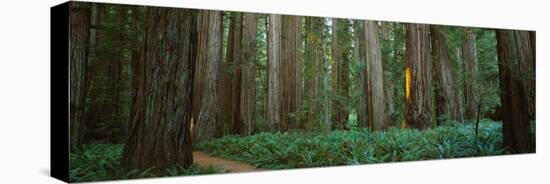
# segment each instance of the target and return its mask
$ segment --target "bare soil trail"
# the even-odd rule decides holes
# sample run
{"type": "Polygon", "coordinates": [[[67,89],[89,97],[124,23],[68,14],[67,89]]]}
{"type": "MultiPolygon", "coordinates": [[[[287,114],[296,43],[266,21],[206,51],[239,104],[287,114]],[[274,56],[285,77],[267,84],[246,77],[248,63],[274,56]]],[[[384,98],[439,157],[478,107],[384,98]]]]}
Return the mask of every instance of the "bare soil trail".
{"type": "Polygon", "coordinates": [[[193,151],[193,158],[196,165],[203,167],[207,167],[211,166],[225,170],[225,171],[230,173],[247,172],[263,171],[266,169],[257,168],[251,165],[242,162],[227,160],[215,157],[209,156],[207,153],[199,151],[193,151]]]}

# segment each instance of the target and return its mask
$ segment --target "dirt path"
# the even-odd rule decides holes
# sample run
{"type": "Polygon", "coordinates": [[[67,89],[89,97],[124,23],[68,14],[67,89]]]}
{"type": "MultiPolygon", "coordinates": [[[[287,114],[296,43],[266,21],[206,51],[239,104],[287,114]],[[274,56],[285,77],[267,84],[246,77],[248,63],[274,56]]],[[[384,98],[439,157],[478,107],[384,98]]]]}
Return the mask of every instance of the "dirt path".
{"type": "Polygon", "coordinates": [[[226,160],[219,158],[209,156],[208,154],[200,151],[193,151],[193,156],[195,164],[200,165],[198,166],[205,167],[212,166],[223,169],[228,172],[249,172],[260,171],[264,170],[242,162],[226,160]]]}

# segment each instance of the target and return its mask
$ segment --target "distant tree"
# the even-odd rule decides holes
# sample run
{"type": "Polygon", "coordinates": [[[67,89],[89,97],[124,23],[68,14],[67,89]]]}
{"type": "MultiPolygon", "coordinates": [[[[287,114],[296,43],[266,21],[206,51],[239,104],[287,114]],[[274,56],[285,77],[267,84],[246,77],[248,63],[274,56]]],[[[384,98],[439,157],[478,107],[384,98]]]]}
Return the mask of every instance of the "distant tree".
{"type": "Polygon", "coordinates": [[[135,80],[140,86],[134,97],[136,99],[131,116],[132,122],[129,130],[130,134],[124,148],[122,160],[122,165],[125,171],[136,169],[143,170],[153,167],[160,172],[167,168],[177,165],[188,167],[193,163],[190,132],[191,102],[193,64],[194,60],[193,55],[192,32],[196,27],[192,20],[194,10],[159,7],[149,7],[145,19],[145,38],[139,62],[136,66],[135,80]]]}
{"type": "Polygon", "coordinates": [[[321,60],[323,57],[323,52],[322,37],[324,24],[320,18],[306,17],[305,24],[305,57],[304,61],[305,65],[304,74],[304,88],[305,92],[304,97],[306,112],[304,119],[305,124],[313,126],[317,126],[320,122],[321,106],[319,95],[320,95],[320,86],[321,64],[321,60]]]}
{"type": "Polygon", "coordinates": [[[535,151],[535,144],[531,135],[530,112],[529,106],[530,100],[530,93],[535,91],[534,86],[529,84],[534,76],[532,73],[534,68],[531,68],[535,62],[534,52],[530,32],[526,31],[502,30],[496,30],[497,42],[498,62],[500,85],[501,91],[500,95],[502,104],[502,120],[503,124],[502,128],[504,144],[512,153],[531,153],[535,151]]]}
{"type": "Polygon", "coordinates": [[[465,108],[465,118],[469,120],[474,120],[477,116],[478,108],[480,101],[479,77],[478,64],[476,52],[476,39],[472,29],[470,28],[464,28],[464,40],[463,44],[462,53],[464,65],[464,71],[465,75],[464,86],[465,108]]]}
{"type": "Polygon", "coordinates": [[[242,13],[233,12],[228,14],[229,26],[227,33],[227,43],[225,55],[225,62],[220,64],[218,85],[219,103],[218,119],[216,125],[216,131],[219,137],[228,134],[240,134],[242,130],[242,126],[239,122],[240,116],[240,104],[242,64],[240,57],[241,57],[242,38],[242,20],[243,16],[242,13]]]}
{"type": "MultiPolygon", "coordinates": [[[[358,126],[367,127],[367,122],[366,118],[367,116],[367,110],[366,106],[367,102],[366,95],[367,90],[365,85],[366,81],[365,76],[367,72],[365,67],[365,72],[361,71],[357,72],[356,82],[357,86],[358,94],[356,105],[356,109],[358,126]]],[[[355,62],[356,66],[361,67],[365,66],[366,56],[365,38],[364,25],[364,21],[355,20],[353,21],[354,37],[354,54],[355,62]]]]}
{"type": "Polygon", "coordinates": [[[243,28],[242,55],[242,73],[241,82],[242,86],[240,100],[241,120],[239,120],[242,127],[241,135],[251,135],[254,130],[255,119],[256,101],[256,69],[255,65],[256,59],[256,39],[257,27],[256,14],[250,13],[244,13],[243,24],[243,28]]]}
{"type": "Polygon", "coordinates": [[[70,143],[70,149],[77,149],[83,142],[83,140],[86,130],[84,119],[84,113],[87,93],[89,82],[87,71],[88,62],[91,18],[91,3],[71,2],[69,6],[69,45],[70,53],[69,51],[70,85],[70,143]]]}
{"type": "Polygon", "coordinates": [[[406,53],[407,57],[406,62],[406,91],[405,120],[406,126],[414,128],[423,129],[431,127],[435,123],[434,98],[434,94],[432,88],[432,66],[430,58],[430,50],[429,25],[421,24],[406,24],[406,53]]]}
{"type": "Polygon", "coordinates": [[[349,46],[351,42],[351,37],[349,33],[349,20],[339,20],[335,18],[332,18],[331,32],[332,32],[332,78],[332,89],[335,96],[332,101],[332,129],[346,129],[347,127],[349,113],[347,106],[349,95],[349,57],[350,53],[349,46]]]}

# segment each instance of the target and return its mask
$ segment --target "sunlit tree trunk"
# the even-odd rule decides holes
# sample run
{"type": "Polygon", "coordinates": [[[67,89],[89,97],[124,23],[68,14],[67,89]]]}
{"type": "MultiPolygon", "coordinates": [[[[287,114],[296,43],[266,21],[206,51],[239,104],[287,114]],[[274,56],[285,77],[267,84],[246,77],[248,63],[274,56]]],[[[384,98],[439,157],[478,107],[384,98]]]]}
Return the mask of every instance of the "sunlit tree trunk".
{"type": "Polygon", "coordinates": [[[464,40],[462,52],[463,56],[464,67],[465,77],[464,87],[465,107],[465,118],[469,120],[474,120],[477,116],[478,106],[480,102],[480,96],[478,66],[476,52],[476,41],[475,34],[471,28],[465,28],[464,33],[464,40]]]}
{"type": "Polygon", "coordinates": [[[283,129],[281,121],[281,100],[282,102],[281,87],[280,74],[282,69],[281,54],[281,15],[269,14],[268,37],[268,79],[267,110],[267,116],[268,126],[269,130],[273,132],[280,131],[283,129]]]}
{"type": "Polygon", "coordinates": [[[86,131],[84,119],[84,114],[87,90],[89,85],[87,72],[89,43],[91,15],[91,8],[89,3],[72,2],[70,3],[69,18],[69,53],[70,95],[70,143],[70,149],[76,149],[83,143],[83,139],[86,131]]]}
{"type": "Polygon", "coordinates": [[[524,36],[530,33],[526,31],[497,30],[497,48],[499,64],[499,75],[501,92],[500,94],[503,112],[502,117],[503,124],[502,129],[504,141],[504,145],[513,153],[530,153],[535,151],[535,145],[530,132],[529,101],[530,95],[529,93],[535,91],[534,86],[526,84],[535,79],[530,79],[529,63],[534,63],[534,51],[529,37],[524,36]]]}
{"type": "Polygon", "coordinates": [[[432,88],[432,64],[430,60],[430,50],[429,25],[421,24],[406,24],[406,53],[407,57],[405,66],[406,74],[406,89],[405,122],[405,126],[414,128],[423,129],[431,127],[435,123],[434,94],[432,88]]]}
{"type": "Polygon", "coordinates": [[[217,82],[219,66],[222,62],[223,37],[222,12],[209,10],[202,10],[200,16],[200,27],[198,47],[198,52],[194,77],[198,77],[193,84],[193,104],[197,100],[199,104],[194,104],[193,107],[194,114],[193,118],[196,128],[193,141],[194,140],[198,142],[212,139],[216,130],[216,117],[219,107],[217,82]]]}
{"type": "Polygon", "coordinates": [[[139,89],[135,94],[135,102],[131,116],[132,120],[129,137],[125,146],[121,164],[126,172],[136,169],[142,170],[155,167],[155,171],[162,172],[167,168],[178,165],[185,167],[192,165],[191,139],[189,130],[191,113],[191,97],[193,58],[192,30],[195,29],[192,19],[192,10],[186,10],[171,8],[152,7],[147,10],[145,21],[146,36],[143,44],[141,57],[137,66],[137,77],[133,79],[140,84],[139,89]]]}
{"type": "MultiPolygon", "coordinates": [[[[457,99],[453,86],[456,85],[453,78],[453,74],[451,70],[451,62],[448,45],[443,31],[444,28],[439,26],[431,25],[430,28],[432,49],[433,59],[433,65],[434,79],[436,90],[436,109],[437,117],[445,117],[445,119],[452,119],[458,120],[462,119],[460,116],[460,112],[458,108],[457,99]]],[[[437,119],[439,121],[444,119],[437,119]]]]}
{"type": "Polygon", "coordinates": [[[366,45],[366,73],[369,89],[366,94],[371,100],[367,104],[367,110],[369,111],[367,119],[368,127],[374,130],[382,130],[385,126],[385,102],[383,69],[378,30],[378,26],[377,22],[373,21],[365,21],[364,25],[365,25],[364,32],[366,40],[365,39],[366,45]]]}

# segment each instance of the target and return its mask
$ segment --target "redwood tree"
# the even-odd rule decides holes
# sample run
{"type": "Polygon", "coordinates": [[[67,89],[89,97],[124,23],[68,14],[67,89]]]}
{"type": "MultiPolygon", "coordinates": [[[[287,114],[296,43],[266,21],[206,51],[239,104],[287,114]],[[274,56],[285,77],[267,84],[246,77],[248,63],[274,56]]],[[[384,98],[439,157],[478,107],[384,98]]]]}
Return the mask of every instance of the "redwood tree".
{"type": "Polygon", "coordinates": [[[270,131],[274,132],[282,130],[281,118],[281,102],[282,98],[281,91],[281,84],[280,79],[281,67],[281,15],[272,14],[269,15],[268,36],[268,62],[267,67],[268,73],[267,90],[267,115],[268,127],[270,131]]]}
{"type": "Polygon", "coordinates": [[[251,135],[254,129],[255,119],[256,97],[256,80],[255,82],[256,74],[255,76],[256,70],[255,64],[256,58],[256,37],[257,27],[256,14],[250,13],[244,13],[243,18],[243,36],[241,54],[242,70],[241,83],[242,87],[240,95],[240,107],[241,113],[239,122],[242,126],[242,130],[241,134],[246,135],[251,135]]]}
{"type": "Polygon", "coordinates": [[[436,90],[435,96],[436,98],[436,112],[438,117],[444,117],[452,119],[462,119],[458,104],[458,98],[452,86],[456,85],[453,78],[453,74],[451,70],[452,62],[450,57],[448,44],[443,31],[444,29],[442,26],[431,25],[430,28],[432,49],[433,59],[433,65],[434,79],[436,90]]]}
{"type": "Polygon", "coordinates": [[[281,31],[281,40],[282,44],[281,51],[281,58],[282,66],[280,75],[282,90],[281,94],[283,95],[282,101],[281,118],[283,129],[296,128],[300,120],[298,108],[301,100],[301,57],[302,52],[301,33],[301,17],[297,16],[291,16],[283,15],[281,19],[282,24],[281,31]]]}
{"type": "Polygon", "coordinates": [[[222,12],[210,10],[201,10],[199,17],[200,19],[200,31],[198,37],[196,65],[194,70],[193,95],[193,122],[195,127],[194,140],[198,141],[209,140],[213,138],[216,131],[216,117],[218,113],[219,106],[217,81],[219,73],[218,72],[222,59],[223,39],[222,12]]]}
{"type": "Polygon", "coordinates": [[[406,24],[406,62],[405,67],[406,73],[406,89],[405,120],[405,126],[421,129],[429,128],[435,123],[435,113],[433,105],[434,95],[432,88],[432,76],[430,54],[429,25],[423,24],[406,24]]]}
{"type": "Polygon", "coordinates": [[[305,59],[304,84],[305,84],[304,88],[305,94],[304,100],[306,111],[304,119],[304,123],[312,127],[316,127],[320,121],[321,108],[320,107],[321,105],[319,96],[320,94],[320,85],[321,65],[321,59],[323,56],[322,36],[323,32],[321,28],[325,25],[320,18],[306,17],[305,24],[306,33],[305,36],[305,59]]]}
{"type": "Polygon", "coordinates": [[[465,113],[465,118],[469,120],[474,120],[477,116],[478,107],[480,102],[480,91],[478,81],[479,76],[477,59],[476,52],[476,40],[474,32],[471,28],[464,28],[464,40],[463,44],[462,53],[464,65],[464,71],[465,75],[464,86],[465,113]]]}
{"type": "Polygon", "coordinates": [[[177,165],[187,167],[191,165],[193,160],[192,156],[190,130],[189,131],[191,112],[191,94],[193,66],[194,60],[193,56],[192,31],[197,28],[192,23],[192,10],[160,7],[152,7],[147,9],[145,21],[145,36],[140,59],[136,66],[135,80],[139,87],[135,94],[135,101],[132,113],[128,139],[124,149],[122,160],[122,167],[127,171],[138,169],[142,170],[154,167],[160,172],[167,168],[177,165]]]}
{"type": "MultiPolygon", "coordinates": [[[[367,88],[366,90],[367,85],[365,85],[366,81],[366,69],[365,67],[364,72],[360,70],[357,74],[356,81],[357,86],[356,88],[359,92],[357,99],[356,105],[356,109],[358,126],[362,126],[367,127],[367,111],[366,104],[368,103],[366,98],[367,88]]],[[[353,21],[354,37],[354,54],[355,62],[357,66],[365,66],[366,54],[365,56],[366,51],[365,42],[364,21],[355,20],[353,21]]]]}
{"type": "Polygon", "coordinates": [[[350,51],[347,46],[351,41],[351,38],[348,31],[348,20],[332,18],[332,24],[331,28],[332,32],[332,90],[336,97],[332,101],[332,129],[347,129],[348,115],[347,105],[349,94],[349,57],[350,51]]]}
{"type": "Polygon", "coordinates": [[[69,17],[69,51],[70,96],[70,142],[71,149],[76,149],[82,144],[84,135],[86,130],[84,120],[84,113],[87,90],[89,85],[87,72],[89,43],[91,18],[91,3],[71,2],[70,4],[69,17]]]}
{"type": "Polygon", "coordinates": [[[504,141],[504,145],[513,153],[530,153],[535,151],[535,146],[531,132],[529,108],[529,103],[530,93],[535,91],[534,86],[528,85],[531,79],[532,71],[529,63],[535,63],[534,51],[528,31],[496,30],[497,42],[497,47],[499,66],[499,75],[501,92],[500,95],[502,106],[502,129],[504,141]]]}
{"type": "Polygon", "coordinates": [[[382,130],[385,126],[385,116],[386,118],[385,109],[385,103],[384,82],[382,60],[378,30],[378,23],[374,21],[365,21],[364,25],[365,25],[364,29],[366,48],[366,74],[368,90],[367,89],[366,94],[370,99],[367,104],[368,115],[367,120],[368,127],[374,130],[382,130]]]}

